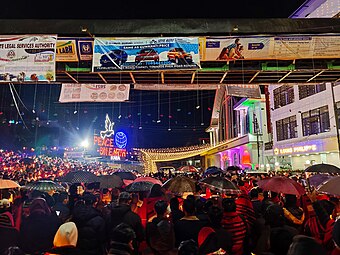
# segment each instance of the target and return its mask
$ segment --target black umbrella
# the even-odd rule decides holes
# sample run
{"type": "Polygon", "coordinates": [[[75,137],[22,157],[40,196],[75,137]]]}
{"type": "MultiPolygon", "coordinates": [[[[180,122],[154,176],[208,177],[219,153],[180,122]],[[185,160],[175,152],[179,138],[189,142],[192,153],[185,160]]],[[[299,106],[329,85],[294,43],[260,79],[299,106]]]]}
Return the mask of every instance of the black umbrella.
{"type": "Polygon", "coordinates": [[[171,192],[179,194],[187,192],[196,192],[196,180],[192,178],[186,176],[180,175],[178,175],[166,181],[162,186],[162,187],[171,192]]]}
{"type": "Polygon", "coordinates": [[[206,177],[210,175],[217,175],[223,173],[223,170],[220,168],[216,166],[212,166],[208,167],[205,171],[204,170],[203,177],[206,177]]]}
{"type": "Polygon", "coordinates": [[[133,173],[128,171],[117,171],[113,173],[113,175],[117,175],[118,176],[123,180],[134,180],[138,177],[133,173]]]}
{"type": "Polygon", "coordinates": [[[58,181],[61,181],[71,183],[90,183],[99,182],[99,180],[98,176],[97,176],[91,172],[82,170],[78,170],[76,171],[72,171],[68,173],[58,181]]]}
{"type": "Polygon", "coordinates": [[[334,165],[330,164],[320,163],[322,164],[318,164],[312,165],[310,166],[305,169],[305,172],[311,172],[328,173],[339,173],[340,175],[340,168],[334,165]]]}
{"type": "Polygon", "coordinates": [[[58,191],[66,191],[65,187],[51,180],[40,180],[32,182],[31,182],[22,187],[22,189],[25,189],[30,191],[37,190],[43,192],[58,191]]]}
{"type": "Polygon", "coordinates": [[[102,176],[98,176],[100,185],[100,188],[118,188],[122,187],[123,183],[122,179],[117,175],[100,175],[102,176]]]}
{"type": "Polygon", "coordinates": [[[311,176],[308,179],[310,185],[314,187],[318,187],[318,186],[326,181],[327,181],[332,178],[334,177],[334,176],[326,174],[315,174],[311,176]]]}
{"type": "Polygon", "coordinates": [[[234,165],[230,166],[228,166],[226,170],[227,171],[238,171],[242,170],[242,168],[238,166],[234,165]]]}
{"type": "Polygon", "coordinates": [[[209,176],[198,181],[199,184],[205,187],[207,187],[211,189],[211,190],[215,190],[228,194],[240,194],[241,192],[241,190],[231,181],[224,177],[220,176],[209,176]]]}
{"type": "Polygon", "coordinates": [[[149,182],[133,182],[126,186],[125,190],[128,192],[140,192],[151,191],[151,189],[155,183],[149,182]]]}

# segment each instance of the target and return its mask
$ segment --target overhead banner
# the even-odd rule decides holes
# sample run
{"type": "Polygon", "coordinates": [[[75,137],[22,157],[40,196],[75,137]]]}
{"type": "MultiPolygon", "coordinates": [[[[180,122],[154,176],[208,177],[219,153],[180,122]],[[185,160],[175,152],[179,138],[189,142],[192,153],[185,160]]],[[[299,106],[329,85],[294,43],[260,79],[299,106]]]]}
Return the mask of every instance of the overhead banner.
{"type": "Polygon", "coordinates": [[[28,81],[55,81],[56,45],[57,39],[57,35],[0,35],[0,82],[19,81],[19,82],[28,81]]]}
{"type": "Polygon", "coordinates": [[[69,62],[88,61],[92,61],[93,51],[93,39],[91,38],[58,38],[57,42],[56,59],[57,62],[69,62]]]}
{"type": "Polygon", "coordinates": [[[200,50],[202,51],[201,56],[201,61],[235,60],[239,59],[252,60],[257,60],[274,59],[279,60],[313,58],[340,58],[340,44],[339,35],[295,35],[273,36],[256,36],[234,37],[206,37],[203,41],[201,38],[201,45],[200,50]]]}
{"type": "Polygon", "coordinates": [[[127,101],[129,98],[130,84],[75,84],[72,83],[68,84],[62,84],[61,93],[60,92],[59,102],[63,103],[76,102],[120,102],[127,101]]]}
{"type": "Polygon", "coordinates": [[[228,95],[240,97],[253,98],[261,98],[261,94],[260,87],[259,85],[243,85],[233,84],[230,84],[226,85],[226,94],[228,95]]]}
{"type": "Polygon", "coordinates": [[[154,70],[177,69],[175,70],[199,69],[200,67],[199,45],[198,38],[176,37],[173,38],[162,37],[158,38],[130,38],[126,39],[106,38],[95,38],[94,43],[94,49],[92,67],[92,72],[132,71],[145,70],[154,70]]]}

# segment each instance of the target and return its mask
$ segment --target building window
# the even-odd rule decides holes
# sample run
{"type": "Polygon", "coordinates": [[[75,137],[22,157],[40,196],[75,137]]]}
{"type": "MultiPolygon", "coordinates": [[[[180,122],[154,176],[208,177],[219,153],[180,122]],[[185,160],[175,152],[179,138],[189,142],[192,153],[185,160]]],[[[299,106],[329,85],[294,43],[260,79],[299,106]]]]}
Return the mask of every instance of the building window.
{"type": "Polygon", "coordinates": [[[323,91],[326,90],[326,84],[319,84],[315,85],[302,85],[298,86],[299,90],[299,99],[302,99],[318,93],[323,91]]]}
{"type": "Polygon", "coordinates": [[[308,136],[314,134],[322,133],[330,131],[330,122],[329,117],[328,106],[323,106],[323,107],[304,112],[302,114],[303,135],[304,136],[308,136]]]}
{"type": "Polygon", "coordinates": [[[273,91],[274,99],[274,108],[276,109],[286,105],[290,104],[294,102],[294,89],[293,85],[283,85],[273,91]]]}
{"type": "Polygon", "coordinates": [[[288,117],[287,118],[276,121],[276,125],[277,141],[280,141],[295,138],[297,137],[297,126],[296,115],[288,117]]]}

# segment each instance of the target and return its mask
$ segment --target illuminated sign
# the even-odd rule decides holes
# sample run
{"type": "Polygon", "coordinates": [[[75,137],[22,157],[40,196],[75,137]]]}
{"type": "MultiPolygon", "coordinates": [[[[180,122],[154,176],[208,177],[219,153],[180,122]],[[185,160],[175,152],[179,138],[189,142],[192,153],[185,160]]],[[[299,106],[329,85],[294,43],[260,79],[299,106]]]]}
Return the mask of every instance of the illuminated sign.
{"type": "Polygon", "coordinates": [[[100,146],[99,147],[99,153],[101,156],[120,157],[118,158],[125,157],[126,157],[127,153],[125,148],[127,144],[127,136],[122,132],[117,132],[114,138],[112,137],[115,133],[113,129],[114,123],[110,119],[108,115],[106,115],[105,124],[105,130],[101,131],[100,130],[100,135],[94,135],[94,145],[100,146]]]}
{"type": "Polygon", "coordinates": [[[274,148],[274,153],[275,155],[284,154],[304,153],[317,151],[318,150],[318,146],[316,144],[312,144],[310,145],[294,146],[290,147],[280,148],[274,148]]]}

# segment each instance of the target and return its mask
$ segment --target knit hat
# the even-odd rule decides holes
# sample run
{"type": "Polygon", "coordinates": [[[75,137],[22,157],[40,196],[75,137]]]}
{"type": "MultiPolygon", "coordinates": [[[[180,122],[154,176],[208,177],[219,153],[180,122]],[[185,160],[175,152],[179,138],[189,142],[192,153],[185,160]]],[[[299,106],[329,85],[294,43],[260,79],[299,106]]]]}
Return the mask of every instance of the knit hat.
{"type": "Polygon", "coordinates": [[[198,238],[198,247],[201,247],[202,245],[208,238],[212,233],[215,233],[214,229],[213,229],[210,227],[204,227],[199,231],[198,238]]]}
{"type": "Polygon", "coordinates": [[[63,224],[62,224],[57,231],[54,237],[54,242],[53,240],[54,247],[69,247],[71,246],[76,247],[77,242],[78,238],[78,231],[75,223],[73,222],[67,222],[63,224]]]}
{"type": "Polygon", "coordinates": [[[14,222],[12,214],[9,212],[5,212],[1,214],[0,215],[0,226],[8,227],[12,227],[14,226],[14,222]]]}
{"type": "Polygon", "coordinates": [[[124,191],[119,194],[119,198],[117,199],[122,200],[130,200],[131,198],[131,197],[130,193],[124,191]]]}
{"type": "Polygon", "coordinates": [[[10,201],[7,199],[4,199],[0,200],[0,207],[1,209],[5,209],[10,207],[10,201]]]}

